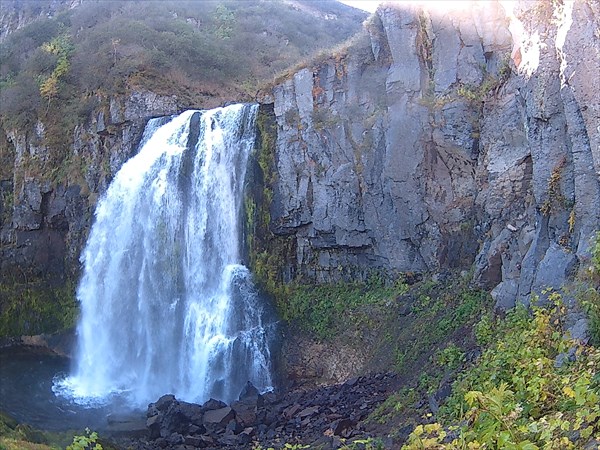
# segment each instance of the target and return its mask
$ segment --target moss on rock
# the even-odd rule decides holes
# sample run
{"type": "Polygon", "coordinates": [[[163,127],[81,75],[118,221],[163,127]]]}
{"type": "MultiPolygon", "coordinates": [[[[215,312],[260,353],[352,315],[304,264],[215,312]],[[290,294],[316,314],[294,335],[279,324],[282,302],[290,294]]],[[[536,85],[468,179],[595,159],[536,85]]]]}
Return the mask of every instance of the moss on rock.
{"type": "Polygon", "coordinates": [[[24,335],[33,335],[63,331],[74,327],[78,312],[78,307],[75,297],[74,283],[68,282],[63,285],[57,287],[42,283],[30,283],[26,284],[6,283],[0,285],[0,337],[12,337],[24,335]]]}
{"type": "Polygon", "coordinates": [[[257,128],[258,134],[255,148],[249,166],[248,186],[244,203],[245,209],[245,233],[249,267],[256,276],[261,288],[274,297],[279,307],[285,296],[287,289],[284,282],[293,278],[294,268],[289,266],[294,259],[295,247],[294,237],[278,235],[273,232],[271,220],[271,211],[273,199],[273,186],[277,178],[275,169],[276,133],[276,123],[272,105],[260,105],[257,121],[257,128]]]}

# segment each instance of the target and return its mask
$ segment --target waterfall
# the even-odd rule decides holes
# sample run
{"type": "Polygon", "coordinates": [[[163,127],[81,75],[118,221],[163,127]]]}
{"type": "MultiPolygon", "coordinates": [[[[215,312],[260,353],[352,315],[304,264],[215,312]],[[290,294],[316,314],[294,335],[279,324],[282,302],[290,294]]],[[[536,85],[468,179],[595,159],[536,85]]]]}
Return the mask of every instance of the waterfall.
{"type": "Polygon", "coordinates": [[[262,302],[242,261],[240,217],[247,160],[255,141],[256,105],[233,105],[208,111],[188,111],[171,118],[153,119],[148,123],[137,154],[124,164],[97,205],[93,227],[81,259],[84,269],[77,293],[81,306],[81,317],[78,327],[78,355],[74,372],[65,382],[76,399],[106,398],[113,394],[125,395],[133,404],[144,405],[166,393],[172,393],[181,399],[198,402],[212,397],[227,401],[234,400],[248,380],[263,391],[271,386],[269,339],[262,302]]]}

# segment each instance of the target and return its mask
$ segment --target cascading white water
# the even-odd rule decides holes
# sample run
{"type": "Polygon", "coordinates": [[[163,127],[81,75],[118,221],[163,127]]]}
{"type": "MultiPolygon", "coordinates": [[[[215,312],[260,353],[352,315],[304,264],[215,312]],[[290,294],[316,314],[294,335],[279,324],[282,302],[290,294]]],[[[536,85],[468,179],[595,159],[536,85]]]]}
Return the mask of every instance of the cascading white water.
{"type": "Polygon", "coordinates": [[[269,340],[263,322],[264,311],[248,271],[241,263],[241,245],[240,214],[247,160],[255,139],[256,105],[233,105],[209,111],[187,111],[165,123],[165,118],[151,120],[146,128],[139,153],[123,165],[97,207],[95,220],[82,259],[84,271],[77,293],[82,309],[78,330],[79,350],[76,371],[62,383],[76,399],[106,398],[113,393],[126,393],[128,400],[141,406],[168,392],[188,401],[201,401],[213,397],[228,401],[234,400],[248,380],[263,391],[271,386],[269,340]]]}

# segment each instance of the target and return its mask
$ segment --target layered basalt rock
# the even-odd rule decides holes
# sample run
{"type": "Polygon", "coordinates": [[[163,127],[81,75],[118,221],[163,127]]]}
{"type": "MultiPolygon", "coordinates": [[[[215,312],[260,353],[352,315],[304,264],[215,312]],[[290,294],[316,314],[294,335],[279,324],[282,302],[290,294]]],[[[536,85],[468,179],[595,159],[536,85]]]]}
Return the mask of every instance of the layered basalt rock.
{"type": "Polygon", "coordinates": [[[274,235],[293,243],[294,259],[286,262],[283,277],[325,282],[366,278],[373,270],[389,272],[434,272],[448,268],[475,266],[474,282],[493,291],[498,307],[508,308],[549,287],[558,288],[586,263],[594,232],[600,228],[599,133],[600,101],[593,85],[599,65],[598,9],[594,2],[580,1],[564,4],[541,2],[520,2],[510,15],[497,2],[481,2],[468,12],[438,13],[417,8],[381,7],[367,26],[368,35],[342,52],[298,72],[274,87],[271,100],[278,125],[270,228],[274,235]]]}

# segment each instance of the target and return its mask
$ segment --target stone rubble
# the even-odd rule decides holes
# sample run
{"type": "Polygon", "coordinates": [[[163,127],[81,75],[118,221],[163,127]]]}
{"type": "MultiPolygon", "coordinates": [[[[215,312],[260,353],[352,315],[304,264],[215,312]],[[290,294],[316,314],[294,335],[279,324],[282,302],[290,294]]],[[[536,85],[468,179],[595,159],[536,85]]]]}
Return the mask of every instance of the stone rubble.
{"type": "Polygon", "coordinates": [[[147,413],[147,437],[128,444],[138,450],[155,450],[164,449],[173,450],[212,449],[249,449],[258,443],[264,447],[281,447],[286,444],[301,443],[325,449],[339,448],[344,441],[350,442],[354,439],[369,437],[362,422],[390,395],[396,383],[397,375],[389,373],[369,375],[351,379],[342,384],[324,386],[313,389],[295,388],[283,394],[272,392],[260,394],[250,381],[237,400],[228,405],[214,398],[200,405],[177,400],[173,395],[165,395],[149,405],[147,413]]]}

